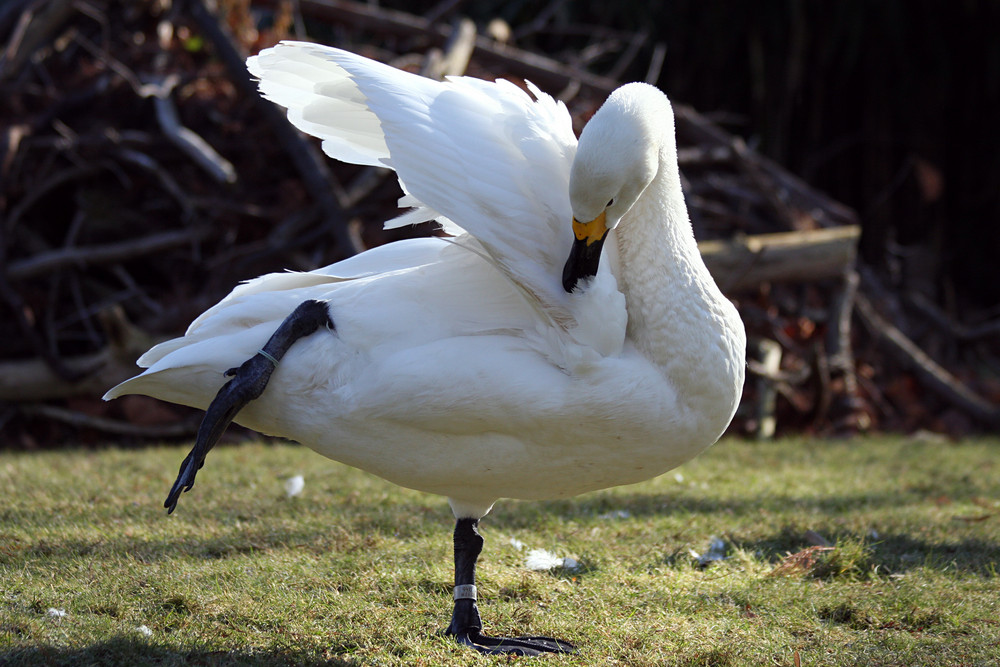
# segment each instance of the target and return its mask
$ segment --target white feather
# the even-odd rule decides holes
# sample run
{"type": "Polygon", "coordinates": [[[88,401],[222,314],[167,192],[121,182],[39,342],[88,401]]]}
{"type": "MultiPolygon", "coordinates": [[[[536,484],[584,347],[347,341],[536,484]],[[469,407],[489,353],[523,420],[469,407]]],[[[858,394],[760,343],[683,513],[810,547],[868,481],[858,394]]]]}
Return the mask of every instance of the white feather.
{"type": "Polygon", "coordinates": [[[528,293],[538,295],[547,308],[562,311],[566,297],[558,279],[573,237],[566,221],[571,217],[567,185],[576,143],[566,106],[531,86],[535,99],[508,81],[489,83],[469,77],[450,77],[445,83],[417,77],[348,52],[312,44],[286,42],[247,61],[251,72],[260,79],[264,96],[288,108],[289,119],[301,129],[323,139],[326,154],[341,160],[363,164],[386,164],[395,170],[406,196],[400,204],[416,209],[388,223],[392,227],[444,217],[451,233],[460,228],[474,235],[511,279],[524,285],[528,293]]]}

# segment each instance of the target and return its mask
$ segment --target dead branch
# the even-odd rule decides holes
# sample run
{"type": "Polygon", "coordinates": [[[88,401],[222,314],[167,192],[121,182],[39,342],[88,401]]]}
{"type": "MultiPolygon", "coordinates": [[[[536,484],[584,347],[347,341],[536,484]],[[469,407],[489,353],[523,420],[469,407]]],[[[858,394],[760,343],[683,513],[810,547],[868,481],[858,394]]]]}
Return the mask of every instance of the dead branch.
{"type": "Polygon", "coordinates": [[[650,61],[644,81],[654,86],[659,79],[660,75],[667,51],[667,45],[663,42],[656,42],[650,61]]]}
{"type": "Polygon", "coordinates": [[[18,412],[27,416],[58,421],[76,427],[88,428],[115,435],[148,439],[177,438],[191,436],[197,432],[200,417],[161,425],[143,425],[90,415],[60,407],[41,403],[19,405],[18,412]]]}
{"type": "MultiPolygon", "coordinates": [[[[257,110],[270,124],[279,143],[289,154],[310,193],[323,211],[324,217],[332,229],[340,250],[346,256],[353,255],[365,249],[356,245],[358,239],[351,235],[336,197],[333,192],[334,179],[324,158],[289,122],[282,111],[257,93],[256,85],[251,79],[245,65],[246,54],[242,53],[228,32],[208,10],[201,0],[188,0],[188,9],[200,29],[213,45],[218,56],[225,64],[232,80],[252,102],[257,110]]],[[[307,3],[301,4],[304,11],[307,3]]]]}
{"type": "Polygon", "coordinates": [[[923,295],[917,292],[906,294],[906,301],[923,315],[937,328],[947,333],[953,338],[960,341],[973,341],[991,337],[1000,336],[1000,320],[996,320],[977,325],[968,325],[957,322],[923,295]]]}
{"type": "Polygon", "coordinates": [[[121,146],[115,152],[117,157],[124,162],[140,167],[150,173],[158,180],[164,191],[171,195],[183,212],[186,220],[195,217],[195,206],[191,199],[174,177],[163,168],[158,162],[148,155],[132,148],[121,146]]]}
{"type": "Polygon", "coordinates": [[[438,4],[431,8],[424,16],[426,20],[432,23],[440,20],[448,16],[458,5],[462,4],[463,0],[441,0],[438,4]]]}
{"type": "Polygon", "coordinates": [[[476,33],[476,24],[469,19],[465,18],[459,20],[451,36],[443,49],[432,49],[427,55],[422,74],[427,77],[441,80],[448,76],[458,76],[464,74],[468,65],[475,45],[476,33]]]}
{"type": "Polygon", "coordinates": [[[50,43],[52,37],[64,24],[74,10],[72,0],[50,0],[46,2],[36,2],[25,8],[22,13],[13,33],[0,57],[0,81],[14,77],[31,55],[44,44],[50,43]]]}
{"type": "Polygon", "coordinates": [[[825,420],[830,410],[835,409],[833,417],[841,425],[851,428],[868,428],[870,418],[859,409],[857,372],[852,342],[852,321],[860,280],[860,276],[853,265],[845,270],[841,287],[835,291],[829,309],[829,323],[824,348],[817,356],[817,364],[822,379],[821,386],[820,409],[816,417],[825,420]],[[843,387],[836,400],[830,386],[834,379],[841,380],[843,387]]]}
{"type": "Polygon", "coordinates": [[[757,439],[769,439],[773,437],[776,429],[775,406],[777,391],[774,385],[766,376],[778,373],[780,366],[782,354],[782,347],[773,340],[761,338],[754,340],[750,347],[760,358],[760,365],[762,372],[758,377],[758,399],[756,407],[757,429],[757,439]]]}
{"type": "Polygon", "coordinates": [[[795,217],[787,205],[781,198],[773,182],[760,166],[759,161],[752,159],[752,155],[742,138],[735,138],[731,140],[732,153],[739,167],[751,180],[757,187],[757,191],[763,193],[765,198],[777,219],[781,221],[787,229],[796,229],[795,217]]]}
{"type": "Polygon", "coordinates": [[[645,45],[649,38],[649,32],[644,30],[632,37],[628,42],[624,50],[607,74],[609,78],[620,80],[624,73],[635,59],[641,48],[645,45]]]}
{"type": "Polygon", "coordinates": [[[727,146],[719,146],[715,147],[703,146],[693,146],[678,149],[678,162],[682,169],[696,166],[703,167],[707,167],[715,165],[731,163],[733,159],[733,153],[731,147],[727,146]]]}
{"type": "Polygon", "coordinates": [[[236,171],[232,164],[211,147],[200,135],[180,123],[176,108],[171,97],[171,92],[180,80],[179,75],[171,74],[158,83],[147,83],[142,87],[153,99],[158,121],[165,135],[197,164],[217,181],[221,183],[235,183],[237,179],[236,171]]]}
{"type": "MultiPolygon", "coordinates": [[[[778,384],[796,385],[805,382],[813,373],[807,365],[795,370],[783,370],[778,367],[781,358],[778,354],[776,362],[771,359],[764,358],[760,361],[747,357],[747,370],[756,377],[778,384]]],[[[754,345],[759,348],[760,356],[765,357],[771,351],[768,345],[777,342],[766,339],[759,339],[754,345]],[[764,340],[764,347],[758,344],[764,340]]],[[[780,344],[777,350],[781,350],[780,344]]]]}
{"type": "Polygon", "coordinates": [[[61,380],[67,382],[75,382],[93,370],[92,367],[67,365],[56,352],[52,350],[27,316],[28,308],[21,294],[11,286],[5,273],[0,269],[0,297],[5,301],[13,316],[14,321],[21,334],[38,356],[41,364],[61,380]]]}
{"type": "MultiPolygon", "coordinates": [[[[475,43],[477,60],[485,66],[510,71],[513,75],[530,80],[544,89],[556,90],[565,88],[571,81],[578,81],[584,90],[605,95],[618,86],[615,80],[565,65],[553,59],[497,42],[485,36],[477,36],[475,43]]],[[[373,5],[343,0],[301,0],[300,6],[303,13],[314,18],[327,21],[348,23],[359,28],[412,37],[424,37],[431,45],[440,46],[450,37],[449,27],[433,23],[422,17],[373,5]]],[[[266,0],[260,4],[273,6],[277,4],[277,0],[266,0]]]]}
{"type": "Polygon", "coordinates": [[[833,325],[829,327],[826,343],[831,367],[839,372],[847,374],[853,378],[854,361],[851,346],[851,317],[860,282],[860,278],[853,266],[848,266],[844,272],[843,285],[837,292],[830,309],[830,320],[833,325]]]}
{"type": "MultiPolygon", "coordinates": [[[[764,175],[781,191],[786,194],[788,206],[809,213],[821,227],[859,224],[857,216],[851,209],[838,203],[816,190],[769,159],[751,151],[745,151],[742,157],[753,165],[753,169],[764,175]]],[[[718,147],[722,146],[731,147],[733,140],[726,132],[690,107],[682,104],[675,104],[674,108],[678,137],[688,143],[699,146],[718,147]]]]}
{"type": "Polygon", "coordinates": [[[136,239],[100,245],[79,247],[67,247],[44,253],[37,254],[29,258],[11,263],[6,274],[12,280],[24,280],[55,271],[68,266],[82,266],[110,263],[134,258],[202,240],[211,235],[212,231],[206,228],[191,228],[182,230],[159,233],[136,239]]]}
{"type": "Polygon", "coordinates": [[[856,311],[870,333],[884,343],[888,351],[920,378],[928,389],[933,391],[946,401],[980,420],[995,425],[1000,425],[1000,406],[994,405],[972,392],[957,378],[931,358],[899,329],[881,315],[878,310],[864,294],[859,293],[856,297],[856,311]]]}
{"type": "Polygon", "coordinates": [[[1,222],[6,230],[12,230],[24,213],[49,193],[66,183],[75,180],[88,178],[102,171],[107,166],[96,164],[90,164],[64,169],[47,179],[27,194],[15,205],[10,208],[8,216],[1,222]]]}

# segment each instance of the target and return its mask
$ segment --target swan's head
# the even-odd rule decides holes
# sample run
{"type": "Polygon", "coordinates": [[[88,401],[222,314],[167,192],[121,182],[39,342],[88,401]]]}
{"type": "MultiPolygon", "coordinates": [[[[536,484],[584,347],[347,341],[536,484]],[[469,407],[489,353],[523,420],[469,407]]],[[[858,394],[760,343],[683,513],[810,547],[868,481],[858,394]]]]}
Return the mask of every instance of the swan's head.
{"type": "Polygon", "coordinates": [[[615,228],[636,202],[658,172],[666,141],[673,145],[673,112],[667,97],[654,86],[632,82],[615,90],[586,125],[580,137],[570,176],[569,194],[573,214],[574,244],[563,273],[563,284],[566,291],[572,291],[579,280],[596,275],[602,247],[608,232],[615,228]]]}

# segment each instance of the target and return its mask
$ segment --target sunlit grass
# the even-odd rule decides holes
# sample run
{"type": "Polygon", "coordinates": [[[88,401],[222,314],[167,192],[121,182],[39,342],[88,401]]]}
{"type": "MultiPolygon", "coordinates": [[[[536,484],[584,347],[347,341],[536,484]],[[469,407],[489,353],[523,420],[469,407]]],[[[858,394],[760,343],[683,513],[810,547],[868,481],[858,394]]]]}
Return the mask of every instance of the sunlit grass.
{"type": "MultiPolygon", "coordinates": [[[[723,442],[692,463],[650,482],[554,503],[501,502],[481,526],[487,542],[479,570],[481,606],[487,630],[497,634],[550,634],[578,643],[580,655],[543,658],[552,664],[687,665],[948,665],[990,665],[1000,653],[1000,483],[997,439],[950,443],[873,438],[843,442],[788,440],[776,443],[723,442]],[[534,572],[524,567],[528,548],[541,548],[577,560],[577,569],[534,572]],[[723,541],[725,558],[701,567],[694,556],[706,553],[713,536],[723,541]]],[[[460,665],[506,661],[475,656],[440,634],[450,618],[452,518],[444,500],[393,486],[292,445],[251,444],[212,451],[194,489],[182,497],[176,514],[167,518],[161,504],[186,451],[182,448],[2,454],[0,468],[0,664],[311,664],[460,665]],[[285,478],[304,474],[305,490],[291,499],[284,491],[285,478]]]]}

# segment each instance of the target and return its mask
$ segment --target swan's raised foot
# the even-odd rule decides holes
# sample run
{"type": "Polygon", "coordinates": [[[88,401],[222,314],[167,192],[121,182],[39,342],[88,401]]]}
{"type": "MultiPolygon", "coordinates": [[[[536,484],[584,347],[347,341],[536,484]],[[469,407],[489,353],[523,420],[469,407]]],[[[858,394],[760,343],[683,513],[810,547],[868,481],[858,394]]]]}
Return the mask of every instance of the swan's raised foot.
{"type": "Polygon", "coordinates": [[[478,629],[473,628],[453,635],[457,642],[470,647],[484,654],[493,655],[504,655],[537,656],[547,653],[576,653],[576,647],[568,642],[548,637],[532,636],[526,636],[510,638],[492,637],[481,634],[478,629]]]}
{"type": "Polygon", "coordinates": [[[315,300],[308,300],[299,305],[278,327],[261,350],[237,368],[230,369],[224,374],[231,378],[219,391],[209,406],[199,428],[195,444],[181,465],[180,470],[164,504],[170,514],[176,507],[180,494],[192,488],[198,471],[203,465],[208,452],[212,449],[227,427],[246,404],[260,396],[266,387],[278,363],[287,351],[297,340],[314,332],[321,326],[333,327],[326,304],[315,300]]]}

